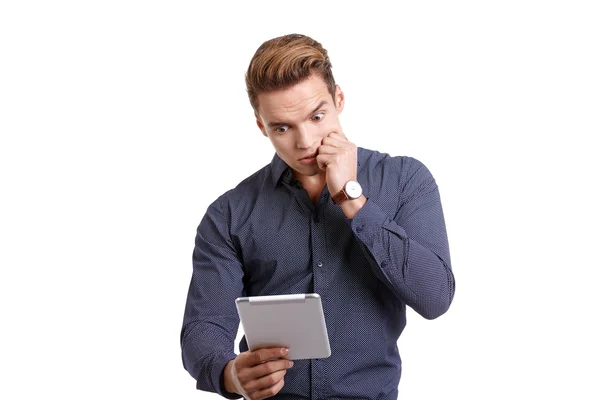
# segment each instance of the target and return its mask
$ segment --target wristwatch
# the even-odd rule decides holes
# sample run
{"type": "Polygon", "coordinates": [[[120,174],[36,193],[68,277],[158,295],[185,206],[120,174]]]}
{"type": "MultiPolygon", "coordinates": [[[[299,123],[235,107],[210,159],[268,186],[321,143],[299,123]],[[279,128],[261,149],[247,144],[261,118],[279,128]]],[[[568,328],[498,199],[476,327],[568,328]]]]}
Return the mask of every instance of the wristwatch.
{"type": "Polygon", "coordinates": [[[334,204],[338,205],[344,201],[348,200],[357,199],[362,195],[362,187],[358,182],[354,180],[349,180],[344,186],[342,190],[332,197],[332,200],[334,204]]]}

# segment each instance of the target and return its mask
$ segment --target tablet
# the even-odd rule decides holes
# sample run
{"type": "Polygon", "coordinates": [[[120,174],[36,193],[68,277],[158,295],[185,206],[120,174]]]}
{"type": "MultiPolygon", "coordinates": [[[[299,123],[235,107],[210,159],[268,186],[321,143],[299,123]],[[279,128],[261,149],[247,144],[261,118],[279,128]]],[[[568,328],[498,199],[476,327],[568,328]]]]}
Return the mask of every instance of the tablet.
{"type": "Polygon", "coordinates": [[[291,360],[325,358],[331,355],[330,346],[322,306],[320,295],[315,293],[305,294],[277,295],[265,296],[241,297],[236,299],[236,305],[250,351],[271,347],[285,347],[290,350],[286,358],[291,360]]]}

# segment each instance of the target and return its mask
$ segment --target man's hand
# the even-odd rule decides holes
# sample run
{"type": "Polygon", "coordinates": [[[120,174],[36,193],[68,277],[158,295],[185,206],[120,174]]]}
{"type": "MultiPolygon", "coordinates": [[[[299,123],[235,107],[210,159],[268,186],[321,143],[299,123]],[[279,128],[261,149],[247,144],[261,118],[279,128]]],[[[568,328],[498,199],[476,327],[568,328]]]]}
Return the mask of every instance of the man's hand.
{"type": "MultiPolygon", "coordinates": [[[[356,145],[349,141],[342,132],[331,132],[323,139],[316,158],[319,168],[326,172],[326,181],[329,192],[332,197],[341,191],[346,183],[351,180],[357,180],[357,149],[356,145]]],[[[340,206],[347,218],[353,218],[364,205],[367,200],[363,194],[361,197],[355,200],[342,202],[340,206]]]]}
{"type": "Polygon", "coordinates": [[[322,140],[321,145],[318,149],[318,154],[316,158],[319,168],[326,172],[326,180],[329,192],[333,196],[343,189],[344,185],[350,180],[357,180],[357,146],[348,140],[342,132],[331,132],[322,140]]]}
{"type": "Polygon", "coordinates": [[[287,349],[279,348],[268,348],[258,350],[251,352],[249,351],[241,353],[227,364],[224,371],[224,378],[225,388],[228,392],[237,393],[249,400],[261,400],[275,395],[281,390],[284,384],[284,376],[289,368],[293,365],[292,361],[282,358],[288,353],[287,349]]]}

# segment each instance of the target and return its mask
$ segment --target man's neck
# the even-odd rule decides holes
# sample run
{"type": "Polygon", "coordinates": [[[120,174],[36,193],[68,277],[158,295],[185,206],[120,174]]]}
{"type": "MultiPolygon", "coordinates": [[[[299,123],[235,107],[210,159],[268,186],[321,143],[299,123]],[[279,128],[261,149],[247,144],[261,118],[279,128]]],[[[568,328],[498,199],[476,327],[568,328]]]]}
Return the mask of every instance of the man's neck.
{"type": "Polygon", "coordinates": [[[303,187],[308,193],[313,203],[317,201],[326,184],[326,175],[325,171],[318,174],[313,176],[309,176],[293,173],[293,178],[297,180],[301,183],[303,187]]]}

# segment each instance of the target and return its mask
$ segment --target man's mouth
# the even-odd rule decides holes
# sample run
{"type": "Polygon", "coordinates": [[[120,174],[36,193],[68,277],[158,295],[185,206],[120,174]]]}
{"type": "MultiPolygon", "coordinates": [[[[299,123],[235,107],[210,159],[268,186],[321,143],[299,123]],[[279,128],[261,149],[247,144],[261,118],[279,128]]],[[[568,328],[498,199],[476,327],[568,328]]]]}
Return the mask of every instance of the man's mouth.
{"type": "Polygon", "coordinates": [[[300,159],[301,160],[305,160],[309,159],[314,158],[317,156],[318,151],[316,151],[311,154],[300,159]]]}

